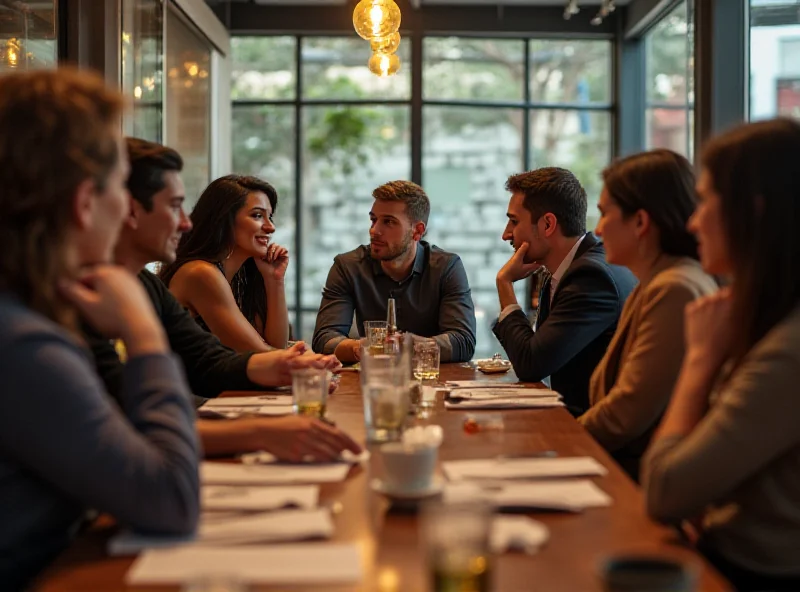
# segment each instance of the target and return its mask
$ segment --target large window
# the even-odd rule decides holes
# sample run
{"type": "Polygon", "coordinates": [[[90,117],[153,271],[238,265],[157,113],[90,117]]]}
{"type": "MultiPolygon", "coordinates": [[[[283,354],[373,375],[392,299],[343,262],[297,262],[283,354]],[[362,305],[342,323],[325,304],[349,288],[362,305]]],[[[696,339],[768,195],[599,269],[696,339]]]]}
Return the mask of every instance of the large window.
{"type": "Polygon", "coordinates": [[[646,93],[647,106],[645,114],[646,148],[668,148],[692,158],[693,154],[694,114],[694,30],[692,18],[691,0],[682,2],[656,24],[646,35],[646,93]]]}
{"type": "Polygon", "coordinates": [[[749,101],[751,119],[763,119],[778,116],[788,116],[800,119],[800,12],[798,3],[793,0],[750,0],[750,94],[749,101]]]}
{"type": "Polygon", "coordinates": [[[124,127],[127,135],[159,143],[163,141],[162,120],[163,116],[163,66],[163,7],[162,0],[126,0],[122,5],[122,42],[121,53],[122,87],[126,95],[133,98],[131,110],[125,113],[124,127]]]}
{"type": "Polygon", "coordinates": [[[367,243],[372,189],[387,181],[412,178],[412,169],[420,171],[422,184],[433,201],[427,240],[462,257],[469,276],[478,315],[478,356],[487,356],[501,349],[489,329],[498,310],[494,276],[512,252],[501,240],[508,197],[503,185],[508,175],[541,166],[562,166],[572,169],[588,189],[592,214],[600,189],[599,173],[611,157],[611,41],[602,40],[546,40],[428,37],[423,40],[422,89],[412,89],[410,39],[404,38],[399,52],[403,68],[395,78],[379,79],[368,71],[369,45],[355,37],[242,37],[233,39],[233,159],[235,172],[257,174],[272,182],[279,192],[276,240],[293,251],[286,287],[297,338],[311,339],[323,285],[335,255],[367,243]],[[420,162],[412,163],[412,137],[421,140],[420,162]],[[412,116],[412,90],[422,94],[417,118],[412,116]]]}
{"type": "Polygon", "coordinates": [[[6,71],[24,70],[42,68],[51,68],[56,66],[58,55],[58,35],[57,0],[44,0],[37,2],[0,2],[0,74],[6,71]]]}

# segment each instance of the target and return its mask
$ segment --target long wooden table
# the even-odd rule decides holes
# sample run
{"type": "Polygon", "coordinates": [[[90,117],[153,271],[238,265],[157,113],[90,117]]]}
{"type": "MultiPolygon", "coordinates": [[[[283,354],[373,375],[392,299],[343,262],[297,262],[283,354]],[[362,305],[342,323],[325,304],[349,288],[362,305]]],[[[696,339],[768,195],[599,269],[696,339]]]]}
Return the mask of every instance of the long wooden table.
{"type": "MultiPolygon", "coordinates": [[[[677,558],[695,565],[700,571],[700,591],[731,590],[726,581],[697,554],[680,543],[673,530],[656,524],[647,518],[640,489],[564,409],[512,410],[501,412],[471,411],[475,414],[500,414],[505,429],[468,434],[462,427],[467,412],[445,410],[440,400],[429,419],[415,421],[442,425],[445,436],[439,460],[466,459],[529,454],[537,451],[554,450],[563,456],[587,455],[597,458],[609,471],[596,483],[614,499],[611,507],[591,509],[579,514],[561,513],[536,513],[531,515],[550,527],[551,541],[535,556],[509,552],[496,558],[493,569],[494,590],[505,592],[537,590],[578,592],[601,590],[600,567],[605,559],[619,553],[642,552],[677,558]]],[[[380,455],[373,453],[369,468],[355,468],[343,483],[321,487],[321,502],[339,509],[334,518],[336,530],[333,540],[358,544],[365,569],[363,582],[356,586],[290,587],[296,589],[336,591],[418,591],[427,590],[426,572],[418,538],[416,517],[413,513],[392,511],[389,502],[369,489],[370,478],[381,473],[380,455]]],[[[115,527],[108,521],[101,522],[74,543],[38,581],[35,589],[49,591],[80,590],[94,591],[127,590],[123,579],[134,558],[112,558],[105,556],[105,543],[115,527]]],[[[329,417],[358,440],[364,442],[363,408],[357,373],[345,372],[338,392],[329,399],[329,417]]],[[[442,366],[442,380],[475,379],[514,381],[513,375],[492,378],[458,365],[442,366]]],[[[176,590],[148,586],[147,590],[176,590]]]]}

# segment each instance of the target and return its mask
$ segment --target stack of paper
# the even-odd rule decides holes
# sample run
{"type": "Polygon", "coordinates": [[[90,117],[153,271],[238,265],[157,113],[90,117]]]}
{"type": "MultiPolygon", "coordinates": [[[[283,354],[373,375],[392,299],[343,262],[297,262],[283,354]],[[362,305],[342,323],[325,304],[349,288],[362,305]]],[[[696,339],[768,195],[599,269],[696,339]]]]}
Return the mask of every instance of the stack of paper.
{"type": "Polygon", "coordinates": [[[479,389],[488,388],[492,389],[497,388],[527,388],[525,384],[496,381],[490,381],[486,380],[482,381],[478,380],[466,380],[464,381],[449,381],[444,384],[450,389],[479,389]]]}
{"type": "Polygon", "coordinates": [[[444,491],[443,500],[448,503],[460,503],[476,501],[485,501],[498,508],[513,509],[539,509],[571,511],[575,512],[592,507],[603,507],[611,505],[611,498],[591,481],[584,479],[528,482],[498,481],[489,483],[465,481],[447,484],[444,491]]]}
{"type": "Polygon", "coordinates": [[[200,467],[201,481],[207,485],[270,485],[300,483],[324,483],[339,482],[345,479],[350,469],[350,463],[337,463],[316,465],[260,464],[242,464],[207,462],[202,462],[200,467]]]}
{"type": "Polygon", "coordinates": [[[592,457],[558,457],[556,458],[514,458],[449,461],[442,464],[445,473],[449,480],[456,481],[467,479],[517,479],[598,476],[606,475],[607,469],[592,457]]]}
{"type": "Polygon", "coordinates": [[[124,531],[109,540],[108,551],[110,555],[130,555],[138,553],[145,549],[171,548],[189,543],[195,546],[223,546],[283,542],[321,538],[328,538],[332,535],[334,527],[328,509],[320,508],[311,510],[285,510],[259,514],[241,513],[216,517],[203,515],[197,534],[193,536],[172,536],[139,534],[134,532],[124,531]]]}
{"type": "Polygon", "coordinates": [[[318,502],[319,487],[314,485],[264,487],[204,485],[201,489],[201,506],[204,511],[265,511],[293,507],[308,509],[315,508],[318,502]]]}
{"type": "Polygon", "coordinates": [[[227,578],[234,582],[248,582],[278,585],[347,584],[361,582],[362,570],[358,548],[352,544],[295,544],[288,546],[229,548],[201,547],[192,546],[173,549],[147,551],[136,561],[127,575],[126,582],[130,585],[178,585],[191,581],[197,582],[205,578],[211,581],[221,581],[227,578]]]}
{"type": "Polygon", "coordinates": [[[450,409],[502,409],[563,407],[562,396],[554,391],[546,389],[521,389],[508,385],[512,388],[462,388],[451,390],[451,394],[445,399],[445,408],[450,409]]]}

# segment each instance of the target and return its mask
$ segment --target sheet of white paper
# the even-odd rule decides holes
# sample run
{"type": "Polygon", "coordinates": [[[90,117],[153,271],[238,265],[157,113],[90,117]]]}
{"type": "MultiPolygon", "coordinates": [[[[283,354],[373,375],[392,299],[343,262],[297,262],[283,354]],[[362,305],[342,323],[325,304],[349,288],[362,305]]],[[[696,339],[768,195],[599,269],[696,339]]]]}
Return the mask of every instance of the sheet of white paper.
{"type": "Polygon", "coordinates": [[[147,535],[124,531],[109,540],[108,551],[111,556],[137,554],[145,549],[169,548],[187,544],[194,546],[223,546],[272,543],[305,540],[312,538],[329,538],[333,533],[334,529],[329,510],[324,507],[310,510],[283,510],[265,513],[238,513],[234,515],[224,516],[212,514],[208,517],[202,515],[197,534],[193,537],[147,535]]]}
{"type": "Polygon", "coordinates": [[[555,458],[525,458],[483,459],[455,461],[450,461],[442,463],[443,470],[449,480],[456,481],[467,479],[512,479],[599,476],[606,475],[607,469],[592,457],[557,457],[555,458]]]}
{"type": "Polygon", "coordinates": [[[562,397],[558,392],[548,389],[523,389],[523,390],[512,388],[497,388],[493,389],[458,389],[450,396],[454,398],[476,400],[488,400],[500,398],[516,398],[520,399],[527,398],[550,398],[561,399],[562,397]]]}
{"type": "Polygon", "coordinates": [[[278,509],[291,506],[307,509],[315,508],[318,502],[319,487],[314,485],[292,486],[274,486],[268,487],[209,485],[204,485],[201,489],[201,506],[204,511],[262,511],[278,509]]]}
{"type": "Polygon", "coordinates": [[[167,584],[178,585],[205,577],[212,578],[229,577],[235,581],[279,585],[341,584],[358,583],[362,578],[362,567],[358,547],[353,544],[301,544],[237,548],[191,547],[150,551],[146,552],[133,564],[125,579],[129,585],[167,584]]]}
{"type": "Polygon", "coordinates": [[[443,497],[445,502],[452,503],[469,502],[475,500],[485,501],[499,508],[526,508],[577,511],[592,507],[605,507],[611,505],[612,498],[590,480],[584,479],[527,482],[499,481],[494,483],[463,481],[446,484],[443,497]]]}
{"type": "Polygon", "coordinates": [[[204,485],[264,485],[302,483],[323,483],[338,482],[344,480],[350,469],[350,465],[346,463],[316,464],[302,465],[272,464],[255,464],[251,465],[228,463],[202,462],[200,469],[201,480],[204,485]]]}
{"type": "Polygon", "coordinates": [[[208,400],[203,406],[205,408],[228,407],[258,407],[272,405],[284,406],[293,402],[290,394],[275,394],[267,395],[257,395],[241,397],[223,397],[208,400]]]}
{"type": "Polygon", "coordinates": [[[225,407],[219,406],[206,409],[202,408],[198,410],[198,417],[202,417],[209,416],[214,414],[223,416],[229,419],[234,419],[246,415],[279,416],[290,415],[294,413],[294,409],[292,405],[265,405],[261,406],[235,406],[225,407]]]}
{"type": "Polygon", "coordinates": [[[445,408],[450,410],[479,409],[525,409],[542,408],[563,407],[564,403],[558,398],[516,397],[514,398],[499,398],[470,400],[450,401],[445,401],[445,408]]]}
{"type": "Polygon", "coordinates": [[[482,380],[466,380],[464,381],[449,381],[445,383],[448,388],[453,389],[472,389],[495,388],[529,388],[522,384],[505,382],[482,380]]]}

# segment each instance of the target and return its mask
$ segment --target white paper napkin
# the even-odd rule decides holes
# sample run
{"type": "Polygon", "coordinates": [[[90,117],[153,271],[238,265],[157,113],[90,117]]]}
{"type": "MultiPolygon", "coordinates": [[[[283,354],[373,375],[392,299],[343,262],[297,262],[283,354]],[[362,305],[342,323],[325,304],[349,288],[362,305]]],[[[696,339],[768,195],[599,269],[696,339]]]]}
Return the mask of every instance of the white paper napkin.
{"type": "Polygon", "coordinates": [[[191,547],[147,551],[133,564],[126,577],[126,583],[130,585],[178,585],[204,577],[213,578],[229,577],[237,581],[277,585],[326,585],[359,583],[362,578],[362,567],[358,547],[353,544],[300,544],[237,548],[191,547]]]}
{"type": "Polygon", "coordinates": [[[294,506],[305,509],[315,508],[318,502],[319,487],[315,485],[289,486],[273,486],[269,487],[249,486],[204,485],[201,489],[201,506],[204,511],[261,511],[274,510],[294,506]]]}
{"type": "Polygon", "coordinates": [[[205,485],[266,485],[300,483],[322,483],[339,482],[345,479],[350,469],[350,465],[346,463],[315,464],[303,465],[273,464],[261,464],[249,465],[234,463],[202,462],[200,468],[201,481],[205,485]]]}
{"type": "Polygon", "coordinates": [[[257,395],[241,397],[225,397],[210,399],[202,406],[206,408],[225,407],[242,407],[246,406],[253,407],[258,407],[270,405],[275,405],[284,406],[292,402],[291,394],[276,393],[267,395],[257,395]]]}
{"type": "Polygon", "coordinates": [[[445,401],[445,408],[449,410],[482,409],[529,409],[544,408],[563,407],[564,403],[560,398],[554,397],[516,397],[512,398],[481,398],[469,400],[451,401],[445,401]]]}
{"type": "Polygon", "coordinates": [[[611,505],[612,498],[588,479],[571,479],[569,480],[549,480],[533,482],[502,481],[490,482],[461,481],[446,484],[442,499],[447,503],[461,503],[477,501],[485,501],[498,508],[519,508],[557,510],[577,512],[592,507],[603,507],[611,505]]]}
{"type": "Polygon", "coordinates": [[[523,551],[528,554],[534,554],[548,541],[550,536],[549,529],[542,523],[526,516],[494,516],[492,524],[492,529],[490,533],[490,547],[493,553],[502,553],[511,550],[523,551]]]}
{"type": "Polygon", "coordinates": [[[521,458],[487,459],[452,461],[442,463],[443,470],[450,481],[455,481],[466,479],[512,479],[599,476],[606,475],[607,469],[592,457],[557,457],[555,458],[521,458]]]}

